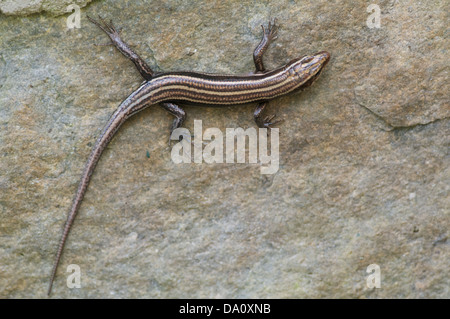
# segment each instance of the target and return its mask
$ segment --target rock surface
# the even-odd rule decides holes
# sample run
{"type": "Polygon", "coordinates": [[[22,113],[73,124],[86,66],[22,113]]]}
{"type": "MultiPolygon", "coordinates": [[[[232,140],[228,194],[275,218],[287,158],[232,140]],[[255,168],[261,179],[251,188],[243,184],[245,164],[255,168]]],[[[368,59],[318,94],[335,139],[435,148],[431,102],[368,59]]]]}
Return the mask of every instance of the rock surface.
{"type": "Polygon", "coordinates": [[[74,10],[67,7],[74,4],[79,7],[83,7],[93,0],[2,0],[0,3],[0,13],[7,15],[11,15],[24,16],[36,13],[47,12],[55,16],[64,14],[68,12],[72,12],[74,10]]]}
{"type": "MultiPolygon", "coordinates": [[[[67,243],[51,297],[62,298],[449,298],[449,257],[450,123],[447,1],[377,1],[381,9],[380,29],[366,26],[368,1],[226,1],[168,1],[95,1],[81,10],[81,29],[67,29],[66,16],[39,14],[24,17],[0,15],[0,298],[45,298],[56,247],[81,173],[95,139],[114,110],[142,81],[134,66],[112,47],[93,45],[107,42],[107,36],[87,21],[86,15],[112,17],[127,42],[158,71],[181,70],[244,74],[253,70],[252,51],[261,38],[260,24],[276,16],[281,25],[278,38],[264,58],[267,68],[276,67],[299,55],[329,50],[333,57],[317,82],[303,91],[271,101],[269,111],[285,121],[280,126],[280,168],[275,175],[260,175],[260,164],[173,164],[167,141],[172,117],[159,107],[151,107],[126,122],[104,153],[95,173],[67,243]],[[74,263],[81,268],[81,289],[70,289],[66,287],[66,267],[74,263]],[[367,266],[377,263],[381,271],[381,289],[367,287],[367,266]]],[[[188,118],[184,126],[192,132],[194,119],[202,119],[204,128],[254,127],[252,116],[254,105],[219,108],[186,106],[188,118]]],[[[13,1],[1,1],[1,12],[11,14],[6,8],[13,1]]],[[[38,5],[51,1],[27,1],[38,5]]]]}

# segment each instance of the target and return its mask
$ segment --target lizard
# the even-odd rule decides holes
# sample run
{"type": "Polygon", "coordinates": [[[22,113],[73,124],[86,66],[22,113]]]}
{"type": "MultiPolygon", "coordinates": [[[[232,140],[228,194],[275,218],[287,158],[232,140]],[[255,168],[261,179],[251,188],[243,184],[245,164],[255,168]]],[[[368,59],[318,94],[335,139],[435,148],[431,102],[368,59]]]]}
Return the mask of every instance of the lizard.
{"type": "Polygon", "coordinates": [[[133,115],[151,105],[158,104],[175,117],[171,127],[172,132],[183,124],[186,114],[180,104],[199,104],[209,106],[226,106],[239,104],[258,103],[253,116],[258,127],[270,129],[281,120],[273,120],[275,115],[263,117],[263,112],[272,99],[311,85],[317,78],[330,59],[330,53],[323,51],[293,59],[286,64],[273,70],[266,70],[263,61],[263,56],[272,41],[276,40],[278,27],[276,20],[269,22],[267,28],[262,25],[263,37],[253,53],[255,72],[249,75],[225,75],[209,73],[191,72],[168,72],[156,73],[151,68],[121,37],[112,20],[108,23],[99,15],[99,21],[87,16],[90,21],[106,33],[116,48],[126,57],[132,61],[145,81],[121,103],[112,115],[97,140],[86,163],[78,188],[68,215],[58,247],[47,293],[50,295],[58,267],[67,238],[89,184],[92,175],[102,153],[122,124],[133,115]]]}

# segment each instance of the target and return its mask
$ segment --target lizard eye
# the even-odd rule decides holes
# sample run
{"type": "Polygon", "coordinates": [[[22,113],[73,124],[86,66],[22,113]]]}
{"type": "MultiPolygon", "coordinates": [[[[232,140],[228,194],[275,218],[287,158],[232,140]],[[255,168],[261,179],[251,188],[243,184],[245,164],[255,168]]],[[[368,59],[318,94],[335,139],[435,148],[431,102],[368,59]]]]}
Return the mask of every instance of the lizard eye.
{"type": "Polygon", "coordinates": [[[313,58],[312,56],[307,56],[303,58],[301,62],[303,63],[307,63],[311,61],[313,58]]]}

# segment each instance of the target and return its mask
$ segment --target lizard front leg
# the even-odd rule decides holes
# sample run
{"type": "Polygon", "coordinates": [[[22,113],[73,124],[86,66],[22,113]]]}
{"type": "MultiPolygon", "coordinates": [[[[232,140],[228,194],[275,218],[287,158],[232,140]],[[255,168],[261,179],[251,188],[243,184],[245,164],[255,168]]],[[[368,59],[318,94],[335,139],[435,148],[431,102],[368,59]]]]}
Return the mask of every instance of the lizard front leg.
{"type": "Polygon", "coordinates": [[[270,44],[273,40],[277,39],[277,33],[278,27],[276,19],[274,19],[273,24],[269,21],[267,29],[262,25],[261,25],[263,32],[263,36],[260,42],[253,52],[253,58],[256,69],[256,73],[265,72],[265,68],[263,62],[263,56],[270,44]]]}
{"type": "MultiPolygon", "coordinates": [[[[255,49],[253,54],[253,58],[256,69],[256,73],[261,73],[266,71],[263,62],[263,56],[269,46],[271,42],[277,38],[277,33],[278,27],[276,23],[276,19],[274,19],[273,23],[269,22],[267,29],[262,24],[263,36],[259,44],[255,49]]],[[[254,112],[254,119],[258,126],[262,128],[272,128],[272,125],[276,124],[281,122],[281,120],[272,121],[276,115],[274,115],[263,117],[263,112],[269,101],[264,101],[259,103],[254,112]]]]}
{"type": "Polygon", "coordinates": [[[264,101],[259,103],[254,112],[254,119],[259,128],[272,128],[272,126],[281,122],[282,122],[282,120],[278,120],[272,121],[276,116],[276,114],[269,116],[263,117],[262,113],[263,113],[264,110],[268,103],[268,101],[264,101]]]}

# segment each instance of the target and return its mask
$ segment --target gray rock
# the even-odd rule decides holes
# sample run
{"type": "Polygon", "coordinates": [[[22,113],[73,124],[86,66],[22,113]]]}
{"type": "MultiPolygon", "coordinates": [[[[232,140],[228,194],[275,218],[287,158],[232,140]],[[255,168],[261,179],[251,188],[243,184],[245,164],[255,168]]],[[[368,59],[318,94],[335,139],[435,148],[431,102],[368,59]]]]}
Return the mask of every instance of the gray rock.
{"type": "Polygon", "coordinates": [[[0,2],[0,13],[7,15],[11,15],[24,16],[36,13],[43,12],[47,12],[55,16],[61,15],[74,10],[67,7],[71,5],[76,5],[79,7],[83,7],[93,0],[4,0],[0,2]]]}
{"type": "MultiPolygon", "coordinates": [[[[51,297],[68,298],[449,298],[448,243],[450,195],[448,41],[446,36],[448,1],[379,1],[382,22],[379,29],[366,26],[368,1],[335,2],[255,1],[196,1],[168,0],[155,2],[99,0],[82,9],[80,29],[67,29],[66,16],[39,14],[28,16],[0,16],[0,298],[30,298],[45,297],[54,256],[64,222],[91,147],[114,109],[143,81],[133,65],[112,47],[93,45],[108,42],[106,35],[87,21],[86,14],[114,19],[125,40],[158,71],[185,70],[244,74],[253,71],[252,52],[261,37],[261,24],[276,16],[281,23],[279,37],[265,57],[266,67],[277,67],[298,56],[326,49],[333,57],[318,81],[305,90],[271,101],[269,111],[285,121],[280,126],[280,168],[275,175],[261,175],[259,164],[176,164],[171,161],[168,137],[172,116],[154,105],[131,119],[122,127],[102,156],[69,237],[51,297]],[[72,263],[81,268],[81,289],[66,288],[66,269],[72,263]],[[367,287],[367,266],[377,263],[381,271],[381,289],[367,287]]],[[[187,106],[188,118],[184,126],[192,132],[194,119],[202,119],[204,128],[254,127],[252,116],[254,105],[219,108],[187,106]]],[[[11,1],[1,2],[2,13],[26,14],[51,10],[43,5],[57,1],[30,1],[28,9],[10,9],[11,1]]],[[[63,5],[53,14],[64,12],[63,5]]]]}

